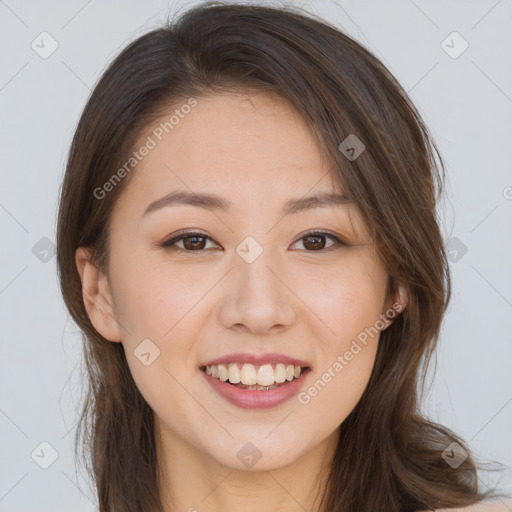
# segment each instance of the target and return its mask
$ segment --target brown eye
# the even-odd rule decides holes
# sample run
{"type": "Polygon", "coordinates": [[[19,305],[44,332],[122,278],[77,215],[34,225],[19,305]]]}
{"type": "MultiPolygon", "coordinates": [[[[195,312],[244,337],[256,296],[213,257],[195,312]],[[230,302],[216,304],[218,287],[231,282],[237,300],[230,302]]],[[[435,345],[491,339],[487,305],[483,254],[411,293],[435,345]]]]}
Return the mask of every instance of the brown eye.
{"type": "Polygon", "coordinates": [[[312,235],[314,236],[310,236],[304,237],[303,241],[304,240],[305,240],[304,245],[307,249],[312,249],[314,250],[321,249],[325,248],[325,239],[327,238],[321,235],[312,235]]]}
{"type": "Polygon", "coordinates": [[[332,248],[334,249],[336,245],[348,245],[340,240],[339,238],[327,232],[315,231],[316,232],[307,233],[299,239],[296,243],[302,242],[305,249],[310,252],[318,252],[324,250],[329,250],[332,248]],[[326,245],[326,239],[330,239],[334,242],[329,245],[326,245]]]}
{"type": "Polygon", "coordinates": [[[190,237],[183,237],[182,239],[184,248],[188,250],[199,250],[204,249],[205,244],[206,242],[204,237],[192,236],[188,236],[190,237]]]}
{"type": "MultiPolygon", "coordinates": [[[[200,252],[208,248],[206,245],[209,241],[216,245],[211,238],[201,233],[190,232],[188,233],[182,233],[161,244],[163,248],[176,249],[183,252],[200,252]]],[[[315,231],[306,234],[299,239],[295,244],[302,242],[306,251],[313,252],[327,251],[333,249],[340,245],[347,246],[347,244],[331,233],[320,231],[315,231]],[[326,245],[326,239],[330,239],[333,242],[329,245],[326,245]]]]}
{"type": "Polygon", "coordinates": [[[162,243],[161,246],[167,248],[175,248],[187,252],[198,252],[204,250],[208,240],[212,241],[213,240],[209,237],[200,233],[183,233],[169,240],[162,243]],[[182,243],[182,246],[177,245],[178,243],[182,243]]]}

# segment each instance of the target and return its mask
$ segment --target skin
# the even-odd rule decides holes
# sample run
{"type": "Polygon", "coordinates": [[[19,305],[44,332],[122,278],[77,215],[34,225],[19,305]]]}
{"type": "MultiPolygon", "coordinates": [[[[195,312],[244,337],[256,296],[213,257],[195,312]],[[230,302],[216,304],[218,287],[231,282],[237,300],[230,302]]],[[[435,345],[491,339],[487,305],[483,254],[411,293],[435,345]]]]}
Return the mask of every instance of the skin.
{"type": "MultiPolygon", "coordinates": [[[[155,414],[157,440],[162,459],[162,496],[167,510],[236,511],[290,511],[317,510],[315,496],[323,486],[327,464],[335,449],[341,423],[355,407],[367,384],[373,368],[379,337],[375,336],[308,404],[301,404],[295,397],[279,406],[262,411],[248,411],[232,405],[212,390],[199,369],[202,362],[233,352],[279,352],[307,361],[312,369],[301,389],[308,389],[346,351],[359,334],[378,320],[398,300],[405,308],[408,297],[401,286],[397,296],[387,296],[388,276],[354,204],[310,209],[283,217],[280,210],[285,201],[326,192],[341,192],[307,125],[282,99],[263,93],[250,95],[235,93],[198,98],[198,105],[138,164],[112,213],[110,247],[110,271],[108,276],[94,266],[85,247],[77,249],[76,262],[84,291],[84,302],[94,327],[109,341],[123,344],[133,378],[155,414]],[[141,217],[148,204],[176,189],[219,194],[233,202],[229,211],[210,211],[191,205],[167,207],[141,217]],[[181,252],[157,245],[184,228],[209,236],[202,251],[181,252]],[[255,238],[264,251],[253,263],[247,263],[235,250],[248,235],[255,238]],[[160,349],[160,356],[147,367],[134,355],[134,349],[147,337],[160,349]],[[249,469],[237,457],[237,453],[247,442],[254,443],[263,457],[249,469]],[[319,240],[303,239],[305,232],[315,229],[329,230],[351,246],[338,245],[328,237],[319,240]]],[[[152,132],[141,134],[141,142],[152,132]]],[[[185,250],[183,240],[176,246],[185,250]]]]}

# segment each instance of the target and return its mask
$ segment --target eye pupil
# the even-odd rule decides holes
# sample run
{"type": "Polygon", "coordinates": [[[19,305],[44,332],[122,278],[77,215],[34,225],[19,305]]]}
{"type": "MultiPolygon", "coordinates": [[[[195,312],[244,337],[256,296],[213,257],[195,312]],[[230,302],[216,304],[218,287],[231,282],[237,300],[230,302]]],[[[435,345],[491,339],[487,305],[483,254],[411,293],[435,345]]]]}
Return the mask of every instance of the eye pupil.
{"type": "Polygon", "coordinates": [[[316,235],[311,235],[306,237],[305,236],[304,240],[316,240],[318,243],[318,240],[322,240],[323,238],[323,245],[322,243],[320,247],[317,245],[313,244],[312,248],[310,243],[305,242],[304,245],[307,248],[319,249],[323,249],[325,246],[325,238],[324,236],[316,235]]]}
{"type": "Polygon", "coordinates": [[[204,247],[205,241],[205,237],[193,236],[183,237],[183,243],[185,248],[190,250],[199,249],[203,249],[204,247]],[[189,243],[190,240],[195,240],[195,242],[189,243]],[[203,241],[198,243],[197,240],[203,241]]]}

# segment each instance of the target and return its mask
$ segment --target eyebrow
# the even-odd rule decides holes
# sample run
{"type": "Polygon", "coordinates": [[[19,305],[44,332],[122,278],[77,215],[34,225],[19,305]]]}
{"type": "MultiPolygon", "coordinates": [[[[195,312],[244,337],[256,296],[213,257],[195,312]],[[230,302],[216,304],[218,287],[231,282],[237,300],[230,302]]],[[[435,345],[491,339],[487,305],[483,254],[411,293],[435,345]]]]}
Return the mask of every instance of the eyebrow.
{"type": "MultiPolygon", "coordinates": [[[[161,209],[167,207],[182,205],[186,205],[198,207],[208,210],[228,211],[232,203],[227,199],[215,194],[201,193],[194,193],[186,191],[173,191],[165,196],[150,203],[144,211],[142,215],[144,217],[150,213],[161,209]]],[[[318,195],[289,200],[284,204],[282,212],[285,216],[313,208],[335,206],[343,206],[354,202],[344,194],[328,193],[323,193],[318,195]]]]}

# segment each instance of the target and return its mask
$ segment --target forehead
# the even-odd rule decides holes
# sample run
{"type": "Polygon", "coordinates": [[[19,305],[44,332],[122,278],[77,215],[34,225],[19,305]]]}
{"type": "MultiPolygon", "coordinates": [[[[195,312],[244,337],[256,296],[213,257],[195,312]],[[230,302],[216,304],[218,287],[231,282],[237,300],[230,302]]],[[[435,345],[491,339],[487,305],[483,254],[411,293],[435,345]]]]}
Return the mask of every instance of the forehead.
{"type": "Polygon", "coordinates": [[[180,103],[175,103],[141,133],[135,148],[143,146],[148,137],[153,141],[151,150],[137,164],[125,195],[132,199],[158,197],[165,191],[169,192],[175,188],[187,188],[193,191],[214,190],[221,195],[238,196],[243,200],[256,199],[262,195],[285,197],[305,195],[313,187],[315,192],[341,191],[329,169],[329,165],[307,124],[287,101],[278,96],[267,93],[228,93],[196,97],[197,105],[180,117],[178,123],[171,128],[168,122],[173,113],[180,110],[180,103]]]}

